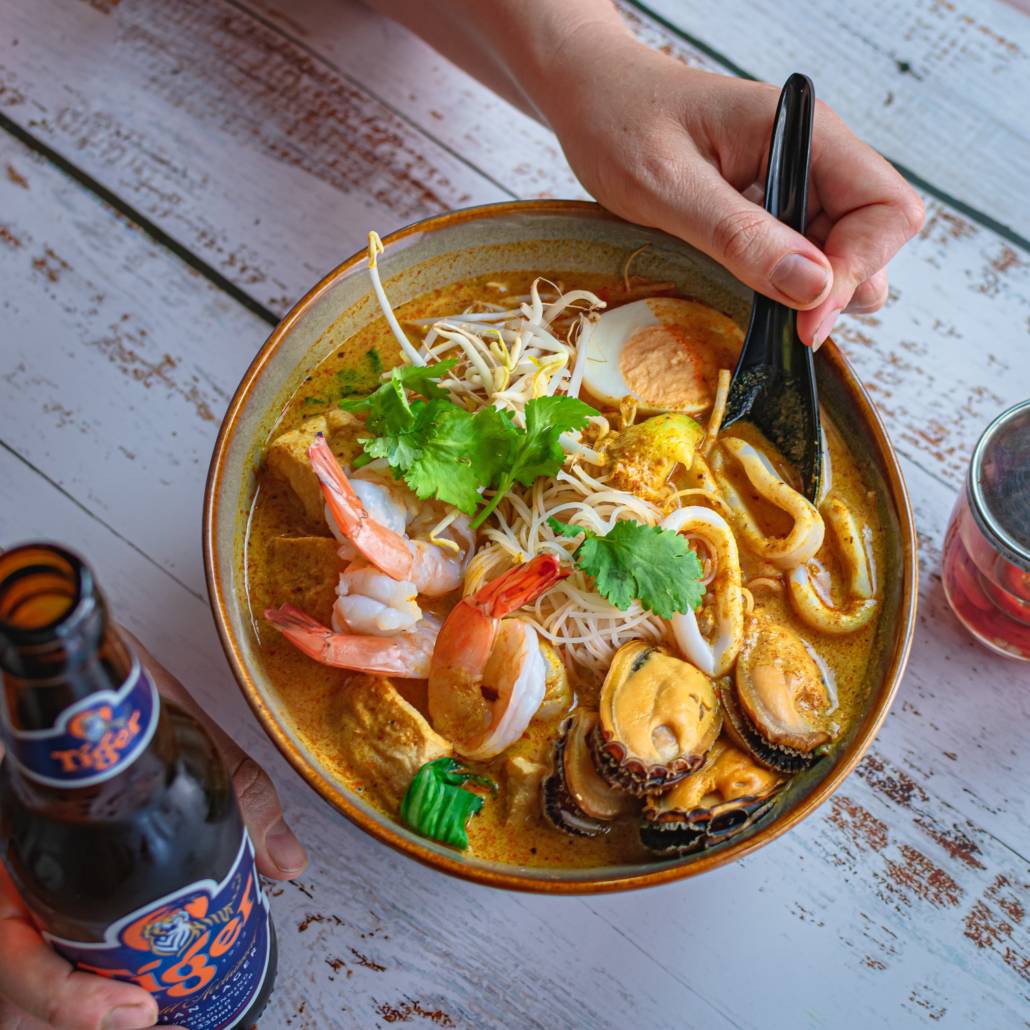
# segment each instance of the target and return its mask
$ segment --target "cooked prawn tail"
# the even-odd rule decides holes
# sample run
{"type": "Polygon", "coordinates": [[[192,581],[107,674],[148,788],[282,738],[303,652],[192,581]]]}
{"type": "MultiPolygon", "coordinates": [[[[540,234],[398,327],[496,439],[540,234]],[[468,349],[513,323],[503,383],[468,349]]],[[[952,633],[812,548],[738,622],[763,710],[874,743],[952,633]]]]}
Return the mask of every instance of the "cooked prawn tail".
{"type": "Polygon", "coordinates": [[[325,627],[312,617],[294,606],[289,604],[284,604],[278,608],[270,608],[265,610],[264,614],[267,621],[285,633],[289,631],[296,632],[325,631],[325,627]]]}
{"type": "Polygon", "coordinates": [[[295,646],[305,654],[317,661],[322,661],[322,655],[325,645],[325,639],[332,631],[301,610],[290,604],[284,604],[277,609],[273,608],[266,609],[264,613],[265,619],[279,630],[295,646]]]}
{"type": "Polygon", "coordinates": [[[409,580],[414,559],[410,549],[402,536],[371,518],[351,485],[322,433],[318,433],[307,453],[312,467],[319,481],[328,510],[340,531],[369,562],[394,579],[409,580]]]}
{"type": "Polygon", "coordinates": [[[322,433],[318,433],[308,450],[308,458],[321,486],[324,498],[340,531],[349,538],[360,533],[364,521],[370,518],[363,504],[351,485],[322,433]]]}
{"type": "Polygon", "coordinates": [[[554,584],[570,575],[572,570],[562,564],[554,554],[540,554],[525,564],[512,569],[486,584],[466,600],[490,618],[499,619],[516,611],[523,606],[535,600],[554,584]]]}
{"type": "Polygon", "coordinates": [[[402,634],[394,636],[379,636],[338,633],[291,605],[285,604],[277,609],[267,609],[264,614],[266,619],[283,633],[287,640],[310,658],[324,665],[373,674],[422,679],[428,676],[433,641],[420,639],[416,634],[402,634]]]}

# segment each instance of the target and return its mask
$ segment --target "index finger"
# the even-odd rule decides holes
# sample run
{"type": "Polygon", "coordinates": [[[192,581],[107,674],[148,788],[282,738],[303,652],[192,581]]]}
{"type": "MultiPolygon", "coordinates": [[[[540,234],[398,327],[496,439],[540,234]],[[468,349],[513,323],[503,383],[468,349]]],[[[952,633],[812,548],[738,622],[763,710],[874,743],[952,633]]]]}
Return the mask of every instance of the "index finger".
{"type": "Polygon", "coordinates": [[[818,307],[799,315],[798,331],[806,341],[822,335],[828,319],[847,307],[857,287],[880,272],[903,245],[920,230],[925,216],[921,197],[891,165],[873,149],[859,140],[824,104],[817,110],[812,159],[813,185],[824,217],[831,224],[822,248],[833,269],[833,287],[818,307]]]}

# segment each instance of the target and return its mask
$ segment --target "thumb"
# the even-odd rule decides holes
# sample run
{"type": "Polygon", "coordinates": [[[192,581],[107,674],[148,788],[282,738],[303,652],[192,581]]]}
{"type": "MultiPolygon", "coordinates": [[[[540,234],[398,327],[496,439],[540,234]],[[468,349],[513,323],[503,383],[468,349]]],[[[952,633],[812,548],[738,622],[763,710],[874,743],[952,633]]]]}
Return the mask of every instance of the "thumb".
{"type": "Polygon", "coordinates": [[[101,1030],[152,1027],[158,1018],[158,1007],[153,997],[139,986],[77,971],[46,944],[30,920],[2,863],[0,863],[0,1026],[7,1028],[24,1027],[101,1030]]]}
{"type": "Polygon", "coordinates": [[[793,308],[804,310],[819,305],[832,290],[833,272],[830,262],[817,246],[744,197],[712,168],[699,169],[699,180],[692,183],[685,200],[677,202],[668,213],[671,218],[658,224],[704,252],[724,266],[737,278],[756,291],[793,308]]]}

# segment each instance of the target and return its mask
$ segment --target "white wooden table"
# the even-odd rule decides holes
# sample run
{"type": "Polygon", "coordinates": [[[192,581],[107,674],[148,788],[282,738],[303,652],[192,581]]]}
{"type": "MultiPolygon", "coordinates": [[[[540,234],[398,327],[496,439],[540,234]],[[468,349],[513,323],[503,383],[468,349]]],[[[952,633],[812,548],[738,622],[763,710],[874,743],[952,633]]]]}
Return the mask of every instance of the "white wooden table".
{"type": "Polygon", "coordinates": [[[734,867],[651,892],[585,899],[510,895],[443,878],[377,845],[320,802],[280,759],[247,711],[219,648],[206,602],[199,540],[204,475],[219,419],[234,386],[272,324],[315,279],[361,245],[370,226],[383,231],[447,208],[518,196],[581,196],[551,134],[511,111],[400,28],[342,0],[0,0],[0,541],[46,536],[70,542],[93,559],[119,613],[274,777],[313,861],[302,879],[273,889],[282,964],[265,1027],[375,1027],[393,1023],[450,1027],[1022,1027],[1030,1014],[1028,669],[981,652],[960,632],[943,599],[938,568],[942,535],[973,441],[993,414],[1030,393],[1029,19],[1020,0],[805,1],[807,31],[795,38],[776,0],[654,0],[625,10],[640,35],[692,63],[781,82],[795,68],[812,74],[820,94],[912,177],[927,199],[927,227],[893,265],[891,303],[877,316],[846,320],[838,333],[888,421],[913,495],[922,540],[920,628],[899,699],[872,752],[835,797],[796,831],[734,867]]]}

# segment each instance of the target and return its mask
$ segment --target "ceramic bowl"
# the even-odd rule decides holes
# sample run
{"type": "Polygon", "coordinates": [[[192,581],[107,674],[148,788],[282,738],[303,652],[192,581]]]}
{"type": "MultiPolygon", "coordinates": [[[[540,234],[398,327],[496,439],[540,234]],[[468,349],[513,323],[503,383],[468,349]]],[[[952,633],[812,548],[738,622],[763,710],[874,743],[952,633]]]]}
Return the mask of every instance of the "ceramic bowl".
{"type": "MultiPolygon", "coordinates": [[[[263,664],[242,584],[246,521],[261,453],[278,413],[309,371],[345,339],[380,313],[371,297],[364,251],[346,260],[305,295],[274,330],[243,377],[222,423],[210,468],[204,512],[204,549],[210,599],[223,646],[238,682],[264,728],[294,767],[331,805],[379,840],[441,871],[493,886],[558,893],[611,891],[661,883],[690,876],[740,858],[796,826],[835,791],[869,748],[891,705],[908,657],[916,606],[916,540],[911,509],[896,456],[879,415],[845,358],[830,340],[816,359],[821,401],[849,441],[876,494],[887,556],[882,573],[883,605],[873,657],[867,668],[868,703],[835,753],[795,780],[771,817],[720,847],[686,858],[584,869],[554,870],[503,865],[463,854],[415,835],[357,795],[324,768],[299,735],[263,664]]],[[[623,222],[592,203],[529,200],[488,206],[436,216],[387,236],[379,268],[394,304],[473,275],[540,269],[616,274],[629,253],[649,243],[634,265],[635,273],[684,283],[687,292],[745,322],[751,293],[713,261],[667,234],[623,222]]]]}

